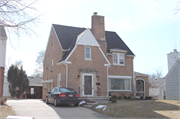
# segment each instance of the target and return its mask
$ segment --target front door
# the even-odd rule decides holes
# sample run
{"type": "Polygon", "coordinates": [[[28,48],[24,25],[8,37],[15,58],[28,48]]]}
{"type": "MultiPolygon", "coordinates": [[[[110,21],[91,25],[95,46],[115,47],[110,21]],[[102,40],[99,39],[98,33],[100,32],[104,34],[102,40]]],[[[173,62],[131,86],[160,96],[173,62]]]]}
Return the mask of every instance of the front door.
{"type": "Polygon", "coordinates": [[[84,88],[83,95],[92,96],[93,94],[93,75],[91,74],[86,74],[85,76],[84,74],[84,79],[83,80],[84,84],[84,88]]]}

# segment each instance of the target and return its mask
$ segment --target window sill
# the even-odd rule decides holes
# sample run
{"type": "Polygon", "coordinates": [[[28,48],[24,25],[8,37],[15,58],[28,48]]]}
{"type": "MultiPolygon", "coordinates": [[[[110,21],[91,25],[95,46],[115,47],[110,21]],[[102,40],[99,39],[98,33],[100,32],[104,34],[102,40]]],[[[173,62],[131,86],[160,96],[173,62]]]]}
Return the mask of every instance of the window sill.
{"type": "Polygon", "coordinates": [[[130,90],[108,90],[108,91],[121,92],[133,92],[130,90]]]}
{"type": "Polygon", "coordinates": [[[92,61],[92,59],[84,59],[88,61],[92,61]]]}
{"type": "Polygon", "coordinates": [[[124,64],[112,64],[115,66],[127,66],[124,64]]]}

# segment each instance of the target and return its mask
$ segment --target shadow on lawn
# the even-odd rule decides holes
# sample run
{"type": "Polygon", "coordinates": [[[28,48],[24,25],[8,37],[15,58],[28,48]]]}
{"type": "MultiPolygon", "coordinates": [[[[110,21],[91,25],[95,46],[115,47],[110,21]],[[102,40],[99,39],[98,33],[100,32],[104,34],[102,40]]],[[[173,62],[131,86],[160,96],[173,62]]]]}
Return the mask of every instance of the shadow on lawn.
{"type": "MultiPolygon", "coordinates": [[[[161,101],[150,100],[147,100],[143,101],[118,101],[117,103],[113,104],[105,104],[107,105],[107,109],[103,111],[103,109],[96,109],[95,105],[92,109],[94,109],[93,110],[107,115],[112,117],[121,118],[164,118],[169,119],[169,117],[164,116],[163,113],[167,113],[167,111],[178,111],[180,110],[180,106],[174,105],[176,104],[171,104],[161,101]],[[160,114],[154,111],[161,111],[162,113],[160,114]]],[[[178,104],[178,102],[175,103],[178,104]]]]}

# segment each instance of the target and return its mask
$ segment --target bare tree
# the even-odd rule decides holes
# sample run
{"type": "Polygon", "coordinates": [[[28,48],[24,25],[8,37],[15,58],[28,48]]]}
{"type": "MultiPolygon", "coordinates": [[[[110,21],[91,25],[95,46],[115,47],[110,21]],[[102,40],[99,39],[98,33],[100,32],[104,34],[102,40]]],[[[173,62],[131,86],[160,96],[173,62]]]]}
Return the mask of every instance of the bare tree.
{"type": "Polygon", "coordinates": [[[151,74],[149,74],[149,80],[148,78],[149,86],[150,87],[152,87],[154,84],[156,79],[164,78],[163,77],[162,70],[156,70],[156,72],[151,74]]]}
{"type": "Polygon", "coordinates": [[[43,63],[45,52],[46,51],[42,50],[38,53],[36,61],[36,68],[34,72],[34,76],[37,77],[42,77],[43,75],[43,63]]]}
{"type": "Polygon", "coordinates": [[[7,30],[13,33],[14,33],[19,36],[21,34],[19,33],[24,33],[30,35],[32,32],[35,33],[32,28],[33,28],[32,26],[36,25],[38,19],[40,15],[37,15],[37,13],[36,9],[32,6],[38,1],[36,0],[0,0],[0,24],[1,24],[8,29],[7,30]]]}

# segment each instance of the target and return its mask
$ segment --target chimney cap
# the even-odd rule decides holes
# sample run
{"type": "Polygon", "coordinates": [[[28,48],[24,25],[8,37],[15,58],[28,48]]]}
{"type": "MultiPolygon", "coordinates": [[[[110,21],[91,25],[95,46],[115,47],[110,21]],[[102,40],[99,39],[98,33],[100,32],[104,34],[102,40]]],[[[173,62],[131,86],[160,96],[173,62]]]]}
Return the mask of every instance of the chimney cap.
{"type": "Polygon", "coordinates": [[[177,52],[177,49],[174,49],[174,52],[177,52]]]}
{"type": "Polygon", "coordinates": [[[92,14],[97,15],[98,12],[95,12],[92,14]]]}

